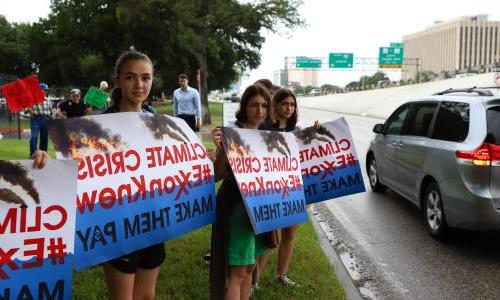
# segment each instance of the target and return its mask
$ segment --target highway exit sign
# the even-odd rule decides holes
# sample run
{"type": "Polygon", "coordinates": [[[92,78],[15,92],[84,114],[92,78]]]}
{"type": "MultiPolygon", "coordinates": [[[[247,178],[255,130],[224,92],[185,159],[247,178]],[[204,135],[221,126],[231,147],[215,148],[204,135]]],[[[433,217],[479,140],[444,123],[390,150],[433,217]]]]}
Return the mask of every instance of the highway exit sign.
{"type": "Polygon", "coordinates": [[[402,47],[380,47],[379,50],[379,68],[401,68],[403,61],[404,48],[402,47]]]}
{"type": "Polygon", "coordinates": [[[322,63],[321,60],[322,59],[318,59],[302,56],[298,56],[296,59],[296,67],[299,68],[321,68],[322,63]]]}
{"type": "Polygon", "coordinates": [[[404,46],[404,44],[402,43],[397,43],[391,42],[390,45],[390,47],[398,47],[403,48],[404,46]]]}
{"type": "Polygon", "coordinates": [[[329,67],[332,68],[352,68],[353,66],[353,53],[330,53],[329,56],[329,67]]]}

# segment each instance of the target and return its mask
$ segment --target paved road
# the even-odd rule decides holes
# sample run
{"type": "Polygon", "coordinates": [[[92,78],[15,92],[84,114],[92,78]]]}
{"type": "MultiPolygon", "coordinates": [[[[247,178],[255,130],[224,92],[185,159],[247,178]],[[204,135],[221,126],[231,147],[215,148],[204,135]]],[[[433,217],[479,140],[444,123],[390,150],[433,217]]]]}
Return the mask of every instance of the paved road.
{"type": "MultiPolygon", "coordinates": [[[[412,205],[390,190],[381,195],[370,192],[367,175],[363,174],[368,192],[330,201],[315,206],[316,212],[334,247],[353,277],[363,296],[373,299],[500,299],[500,234],[457,231],[447,243],[437,242],[428,235],[420,218],[419,211],[412,205]]],[[[356,116],[345,116],[350,126],[355,142],[356,149],[361,162],[364,167],[366,150],[373,135],[371,131],[375,123],[382,122],[380,120],[356,116]]],[[[301,107],[299,112],[302,124],[309,125],[317,119],[323,122],[332,120],[341,116],[328,111],[301,107]]]]}

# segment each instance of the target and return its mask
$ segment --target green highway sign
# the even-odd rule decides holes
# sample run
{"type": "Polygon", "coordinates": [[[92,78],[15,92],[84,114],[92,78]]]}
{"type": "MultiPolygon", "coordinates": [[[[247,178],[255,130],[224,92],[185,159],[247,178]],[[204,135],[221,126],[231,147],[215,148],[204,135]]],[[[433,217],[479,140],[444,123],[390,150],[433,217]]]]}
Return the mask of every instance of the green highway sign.
{"type": "Polygon", "coordinates": [[[396,47],[403,48],[404,46],[404,44],[402,43],[390,43],[390,47],[396,47]]]}
{"type": "Polygon", "coordinates": [[[353,66],[353,53],[330,53],[329,56],[329,67],[332,68],[352,68],[353,66]]]}
{"type": "Polygon", "coordinates": [[[380,47],[379,50],[379,68],[401,68],[403,61],[404,48],[400,47],[380,47]]]}
{"type": "Polygon", "coordinates": [[[300,56],[296,57],[296,67],[299,68],[321,68],[322,62],[321,64],[321,59],[310,58],[310,57],[309,57],[300,56]]]}

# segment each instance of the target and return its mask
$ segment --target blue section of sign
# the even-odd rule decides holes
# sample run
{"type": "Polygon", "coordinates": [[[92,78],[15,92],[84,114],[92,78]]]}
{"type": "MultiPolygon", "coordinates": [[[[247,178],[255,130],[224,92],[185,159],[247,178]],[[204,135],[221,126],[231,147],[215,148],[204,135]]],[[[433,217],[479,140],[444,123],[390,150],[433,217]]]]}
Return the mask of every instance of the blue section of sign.
{"type": "Polygon", "coordinates": [[[315,203],[355,193],[365,192],[365,187],[359,163],[357,160],[355,164],[349,165],[349,164],[342,168],[337,168],[334,170],[324,170],[315,175],[303,175],[304,188],[304,192],[307,204],[315,203]]]}
{"type": "Polygon", "coordinates": [[[2,264],[2,269],[10,278],[7,280],[0,279],[0,299],[70,299],[72,283],[72,269],[73,255],[69,254],[64,257],[64,263],[59,265],[59,258],[56,259],[57,264],[52,264],[52,258],[45,258],[41,267],[23,268],[23,264],[35,262],[35,258],[27,261],[13,260],[13,262],[19,269],[13,270],[6,264],[2,264]]]}
{"type": "Polygon", "coordinates": [[[307,221],[307,216],[306,205],[302,189],[298,189],[294,191],[288,191],[288,194],[282,199],[281,195],[270,192],[263,193],[263,195],[255,196],[247,196],[245,200],[249,214],[255,233],[258,234],[281,228],[289,227],[293,225],[302,223],[307,221]]]}
{"type": "Polygon", "coordinates": [[[141,193],[130,197],[138,200],[128,204],[128,198],[124,198],[122,205],[115,204],[112,208],[106,209],[99,203],[95,204],[91,213],[86,206],[84,215],[77,208],[77,216],[75,240],[75,258],[77,270],[89,267],[155,244],[178,237],[201,227],[211,224],[215,221],[215,212],[216,204],[214,182],[212,177],[209,184],[202,184],[191,182],[191,187],[187,187],[188,195],[177,186],[175,191],[168,195],[163,189],[161,195],[157,189],[153,193],[146,191],[144,200],[141,193]],[[175,200],[178,191],[181,191],[180,196],[175,200]]]}

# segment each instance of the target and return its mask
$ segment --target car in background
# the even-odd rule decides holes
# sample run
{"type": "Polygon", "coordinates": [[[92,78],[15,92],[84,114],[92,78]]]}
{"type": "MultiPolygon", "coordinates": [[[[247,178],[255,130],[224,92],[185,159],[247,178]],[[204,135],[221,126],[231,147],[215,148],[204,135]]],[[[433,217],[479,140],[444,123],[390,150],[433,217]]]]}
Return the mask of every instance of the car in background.
{"type": "Polygon", "coordinates": [[[317,96],[321,95],[321,90],[319,89],[312,89],[309,93],[309,95],[313,96],[317,96]]]}
{"type": "Polygon", "coordinates": [[[224,99],[225,101],[236,102],[240,102],[240,98],[236,93],[232,93],[231,95],[225,97],[224,99]]]}
{"type": "Polygon", "coordinates": [[[373,129],[376,136],[371,142],[366,157],[366,169],[372,191],[381,193],[390,188],[409,200],[421,210],[424,223],[431,236],[437,239],[446,237],[450,228],[460,228],[474,230],[500,230],[500,96],[496,96],[488,90],[472,88],[459,90],[447,90],[434,95],[405,103],[396,109],[384,124],[376,124],[373,129]]]}

